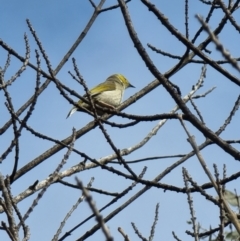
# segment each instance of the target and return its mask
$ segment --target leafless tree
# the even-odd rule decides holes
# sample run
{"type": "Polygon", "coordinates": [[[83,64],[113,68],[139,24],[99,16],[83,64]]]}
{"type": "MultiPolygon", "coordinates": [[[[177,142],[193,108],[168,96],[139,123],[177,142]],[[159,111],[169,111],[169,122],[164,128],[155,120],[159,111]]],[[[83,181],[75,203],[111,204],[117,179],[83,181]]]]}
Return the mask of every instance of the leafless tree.
{"type": "MultiPolygon", "coordinates": [[[[190,238],[197,240],[205,238],[212,240],[222,240],[226,238],[238,240],[240,232],[239,215],[231,206],[240,208],[238,194],[226,189],[225,184],[238,188],[239,169],[235,167],[235,172],[227,174],[228,167],[232,165],[238,167],[240,159],[239,142],[239,112],[240,95],[234,93],[230,100],[228,95],[214,95],[215,88],[213,78],[219,78],[225,85],[215,86],[222,91],[226,89],[235,89],[239,93],[239,57],[233,56],[239,52],[229,52],[225,46],[230,46],[232,41],[239,42],[240,24],[237,19],[239,14],[239,0],[214,0],[208,1],[202,0],[194,1],[206,8],[205,16],[198,15],[198,9],[190,7],[192,1],[182,1],[185,20],[185,31],[180,31],[159,8],[148,0],[139,0],[138,4],[150,11],[150,13],[169,34],[164,37],[175,41],[177,47],[169,51],[151,43],[145,45],[139,36],[132,20],[131,11],[127,8],[131,1],[118,0],[114,6],[104,8],[104,0],[97,4],[89,0],[94,10],[93,14],[77,39],[56,68],[53,69],[48,56],[37,33],[28,19],[26,23],[39,49],[35,51],[36,63],[30,62],[30,46],[28,36],[25,36],[26,53],[24,57],[0,39],[0,45],[7,53],[6,63],[0,70],[0,90],[5,99],[9,120],[5,123],[1,123],[0,133],[2,146],[6,147],[2,152],[0,158],[2,164],[7,163],[10,171],[0,173],[0,187],[1,191],[0,208],[2,219],[0,230],[0,237],[4,232],[10,240],[29,240],[32,223],[28,221],[28,217],[34,216],[37,211],[47,212],[48,207],[35,207],[42,202],[45,191],[51,192],[53,186],[61,186],[64,198],[64,189],[79,195],[73,206],[74,196],[68,200],[69,210],[61,220],[55,220],[52,240],[71,240],[72,235],[77,233],[77,240],[84,240],[92,236],[96,241],[95,232],[102,230],[104,236],[103,240],[113,240],[118,235],[108,222],[113,219],[119,221],[118,240],[157,240],[164,235],[165,226],[172,227],[173,239],[181,240],[181,234],[176,234],[173,222],[178,222],[178,226],[185,227],[178,219],[178,211],[184,208],[180,200],[183,196],[189,210],[184,219],[189,220],[190,230],[185,231],[190,238]],[[121,11],[130,38],[141,59],[155,78],[152,82],[146,81],[145,86],[124,102],[116,110],[96,106],[89,95],[85,100],[92,106],[93,112],[88,113],[93,120],[78,130],[73,129],[72,134],[61,141],[30,126],[31,117],[38,103],[39,98],[52,83],[64,100],[72,105],[76,105],[75,97],[82,99],[82,96],[58,78],[58,73],[84,39],[88,37],[88,32],[100,14],[108,14],[111,11],[121,11]],[[20,78],[21,73],[32,70],[36,73],[35,90],[31,97],[19,108],[13,103],[10,89],[20,78]],[[111,148],[112,152],[100,159],[93,158],[94,148],[91,153],[75,146],[84,136],[98,127],[106,141],[106,148],[111,148]],[[21,135],[31,134],[29,140],[38,138],[55,145],[23,165],[19,153],[31,151],[21,147],[21,135]],[[160,99],[146,103],[155,107],[155,114],[149,115],[144,107],[139,115],[124,112],[124,108],[138,103],[142,97],[146,97],[158,87],[168,95],[165,100],[160,99]],[[121,148],[111,134],[113,130],[120,132],[126,130],[131,136],[137,128],[142,128],[152,122],[152,128],[145,136],[137,137],[137,143],[121,148]],[[44,180],[37,180],[26,187],[21,181],[26,175],[35,178],[33,173],[43,164],[58,158],[61,152],[62,159],[44,180]],[[166,137],[158,133],[163,127],[177,145],[173,144],[168,156],[153,156],[152,151],[161,139],[163,144],[166,137]],[[204,212],[207,206],[218,210],[218,215],[214,214],[217,221],[208,228],[206,223],[200,223],[197,215],[199,206],[194,203],[200,200],[200,212],[204,212]],[[112,190],[107,186],[95,185],[94,178],[97,172],[100,176],[110,175],[112,183],[124,182],[125,188],[112,190]],[[80,204],[84,206],[84,202],[88,203],[91,213],[88,217],[80,216],[75,220],[75,225],[65,227],[80,204]],[[136,213],[141,213],[144,208],[149,214],[154,212],[153,202],[156,206],[153,224],[146,222],[143,214],[144,228],[138,228],[138,221],[136,213]],[[161,217],[161,201],[169,197],[168,193],[174,194],[175,208],[169,202],[168,217],[161,217]],[[5,76],[13,59],[18,60],[22,65],[9,80],[5,76]],[[174,100],[175,106],[167,113],[160,113],[157,104],[174,100]],[[172,66],[164,73],[152,57],[157,54],[161,62],[171,60],[172,66]],[[189,68],[200,66],[199,77],[197,81],[188,76],[189,68]],[[193,164],[204,177],[200,182],[190,169],[189,163],[193,164]],[[232,32],[227,42],[221,43],[221,34],[228,29],[232,32]],[[129,222],[123,223],[119,217],[126,209],[129,214],[129,222]],[[217,156],[224,155],[224,165],[220,165],[218,159],[212,160],[211,151],[217,156]],[[187,94],[183,94],[183,81],[191,82],[187,94]],[[20,204],[26,200],[30,202],[28,210],[22,210],[20,204]],[[182,182],[177,184],[170,181],[173,175],[181,178],[182,182]],[[210,23],[215,15],[219,15],[215,29],[210,23]],[[191,29],[191,21],[198,21],[199,29],[191,29]],[[96,108],[101,108],[107,113],[102,116],[97,115],[96,108]],[[222,98],[229,102],[228,108],[220,105],[222,98]],[[90,173],[88,180],[82,180],[81,174],[90,173]],[[138,238],[129,233],[130,223],[138,238]],[[145,239],[144,234],[147,228],[151,229],[149,237],[145,239]],[[210,105],[213,112],[211,116],[205,111],[210,105]],[[148,168],[154,170],[155,176],[148,175],[148,168]],[[18,190],[12,191],[11,186],[17,183],[18,190]],[[140,153],[141,159],[134,159],[135,153],[140,153]],[[159,168],[159,162],[165,162],[165,168],[159,168]],[[213,115],[219,120],[212,125],[213,115]],[[6,138],[10,131],[13,139],[6,138]],[[100,200],[104,200],[104,205],[99,207],[100,200]],[[205,88],[204,81],[209,82],[205,88]],[[211,76],[206,75],[209,69],[211,76]],[[227,128],[231,130],[225,135],[227,128]],[[154,196],[160,196],[157,201],[154,196]],[[158,218],[162,224],[157,224],[158,218]],[[220,53],[221,59],[216,58],[220,53]],[[43,67],[43,60],[47,67],[43,67]],[[157,136],[159,140],[153,140],[157,136]],[[55,225],[59,226],[55,231],[55,225]],[[232,98],[236,99],[231,103],[232,98]],[[181,150],[179,155],[179,145],[181,150]]],[[[72,59],[73,70],[69,70],[70,77],[81,85],[88,94],[88,86],[81,75],[77,60],[72,59]]],[[[61,200],[48,200],[49,207],[61,200]]],[[[169,10],[173,7],[175,1],[169,1],[169,10]]],[[[45,240],[39,228],[39,240],[45,240]]],[[[88,145],[93,145],[91,140],[88,145]]]]}

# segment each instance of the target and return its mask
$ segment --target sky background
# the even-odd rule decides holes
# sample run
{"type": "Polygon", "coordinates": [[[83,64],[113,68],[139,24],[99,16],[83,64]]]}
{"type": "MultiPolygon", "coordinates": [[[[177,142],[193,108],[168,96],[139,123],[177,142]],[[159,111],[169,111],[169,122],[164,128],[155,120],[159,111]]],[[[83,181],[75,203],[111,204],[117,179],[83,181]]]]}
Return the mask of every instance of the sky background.
{"type": "MultiPolygon", "coordinates": [[[[31,52],[31,63],[36,63],[34,50],[38,48],[26,24],[28,18],[37,33],[54,69],[83,30],[93,13],[93,8],[88,0],[54,1],[1,1],[0,20],[0,38],[21,55],[25,55],[24,32],[28,36],[31,52]]],[[[136,88],[126,90],[124,100],[136,93],[154,79],[137,52],[128,34],[120,8],[101,13],[84,39],[72,56],[75,58],[81,74],[90,88],[103,81],[109,76],[115,73],[122,73],[136,88]]],[[[183,240],[193,240],[184,233],[186,229],[193,230],[186,222],[190,219],[186,195],[159,189],[151,189],[124,210],[114,219],[107,223],[115,240],[124,240],[116,230],[120,225],[133,241],[137,239],[130,222],[135,223],[144,236],[148,238],[153,219],[156,203],[160,203],[158,222],[154,240],[172,240],[172,230],[183,240]]],[[[39,98],[34,112],[29,121],[29,125],[37,131],[57,139],[61,140],[71,135],[73,127],[80,129],[92,120],[91,116],[78,112],[66,120],[71,105],[60,93],[52,82],[39,98]]],[[[166,52],[181,56],[186,49],[172,36],[140,1],[132,0],[128,6],[134,26],[138,36],[161,73],[165,73],[175,65],[178,61],[156,54],[147,48],[147,42],[166,52]]],[[[31,240],[51,240],[64,216],[81,194],[79,190],[71,190],[59,184],[51,186],[27,221],[31,229],[31,240]]],[[[218,87],[213,93],[205,98],[196,101],[208,127],[216,131],[227,117],[239,93],[239,88],[208,66],[206,79],[203,88],[197,93],[203,93],[214,86],[218,87]]],[[[143,147],[125,158],[129,161],[150,156],[159,156],[188,153],[192,149],[186,140],[186,135],[177,121],[171,120],[143,147]]],[[[126,109],[126,113],[145,115],[160,113],[168,113],[175,105],[174,101],[163,87],[159,87],[126,109]]],[[[22,177],[11,186],[14,197],[26,189],[37,180],[44,180],[56,167],[67,150],[62,150],[22,177]]],[[[105,126],[118,149],[130,147],[142,140],[158,122],[140,123],[140,124],[129,129],[121,129],[105,126]]],[[[92,176],[96,177],[93,187],[114,192],[124,190],[131,182],[99,169],[82,172],[67,179],[73,183],[76,175],[86,185],[92,176]]],[[[96,128],[76,141],[75,148],[88,154],[97,159],[114,153],[99,129],[96,128]]],[[[34,91],[36,74],[29,68],[8,88],[16,111],[31,97],[34,91]]],[[[24,129],[20,138],[20,168],[53,146],[53,143],[34,137],[24,129]]],[[[182,174],[182,166],[186,167],[193,178],[199,185],[209,181],[196,159],[192,158],[165,177],[161,183],[183,187],[182,174]]],[[[152,1],[178,30],[184,34],[184,0],[160,1],[152,1]]],[[[218,223],[218,209],[198,194],[193,194],[195,211],[198,220],[204,228],[215,227],[218,223]]],[[[215,146],[210,146],[202,151],[210,170],[213,170],[212,165],[216,163],[221,171],[223,164],[227,164],[227,174],[230,175],[239,169],[239,163],[215,146]]],[[[190,64],[173,76],[170,80],[179,86],[184,97],[200,77],[202,65],[190,64]]],[[[179,159],[161,159],[138,164],[132,167],[137,175],[146,164],[148,168],[145,179],[151,179],[179,159]]],[[[229,22],[220,36],[220,40],[235,57],[240,56],[239,39],[229,22]]],[[[189,2],[189,33],[191,39],[200,25],[194,15],[199,14],[205,17],[209,8],[198,1],[189,2]]],[[[84,94],[83,88],[71,78],[67,71],[74,73],[71,57],[58,74],[57,78],[63,83],[81,94],[84,94]]],[[[82,203],[72,216],[64,229],[63,234],[77,224],[91,213],[87,203],[82,203]]],[[[237,113],[230,125],[221,137],[227,139],[239,139],[239,113],[237,113]]],[[[0,96],[0,126],[2,127],[10,117],[5,105],[5,98],[2,90],[0,96]]],[[[0,154],[8,147],[13,137],[11,126],[6,133],[0,137],[0,154]]],[[[11,79],[22,63],[11,56],[11,64],[5,75],[5,80],[11,79]]],[[[0,166],[1,173],[5,176],[12,171],[13,151],[0,166]]],[[[67,240],[74,240],[86,232],[96,221],[93,220],[73,233],[67,240]]],[[[144,186],[138,185],[128,196],[103,213],[104,217],[144,186]]],[[[112,198],[93,194],[97,207],[100,208],[112,198]]],[[[195,137],[198,144],[202,143],[205,139],[194,127],[187,123],[188,128],[195,137]]],[[[36,196],[36,194],[19,203],[19,208],[24,213],[36,196]]],[[[64,170],[80,162],[81,158],[73,153],[63,169],[64,170]]],[[[217,27],[223,11],[217,10],[210,24],[211,29],[217,27]]],[[[0,47],[0,66],[4,67],[8,52],[0,47]]],[[[208,47],[212,52],[211,57],[218,60],[222,59],[221,54],[217,53],[211,43],[208,47]]],[[[87,240],[104,240],[103,232],[99,231],[87,240]]],[[[116,4],[116,0],[107,0],[103,8],[116,4]]],[[[226,187],[231,190],[239,188],[235,182],[226,187]]],[[[125,124],[123,119],[115,117],[110,120],[125,124]]],[[[240,74],[228,66],[223,66],[237,76],[240,74]]],[[[197,42],[198,44],[207,37],[203,32],[197,42]]],[[[0,240],[6,240],[6,236],[0,230],[0,240]]],[[[42,69],[48,72],[42,57],[42,69]]],[[[207,192],[215,196],[215,192],[211,189],[207,192]]],[[[239,23],[240,14],[234,16],[239,23]]],[[[5,218],[1,213],[1,220],[5,218]]]]}

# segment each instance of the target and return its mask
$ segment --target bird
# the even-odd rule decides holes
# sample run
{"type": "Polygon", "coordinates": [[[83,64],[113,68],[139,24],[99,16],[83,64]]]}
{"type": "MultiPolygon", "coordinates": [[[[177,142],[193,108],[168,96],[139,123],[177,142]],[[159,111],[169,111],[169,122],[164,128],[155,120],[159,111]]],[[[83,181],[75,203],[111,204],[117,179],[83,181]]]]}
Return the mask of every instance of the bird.
{"type": "MultiPolygon", "coordinates": [[[[93,101],[99,105],[105,107],[109,108],[114,109],[120,105],[122,101],[123,96],[125,89],[126,89],[130,87],[136,88],[121,74],[114,74],[110,76],[102,83],[101,83],[90,90],[89,93],[93,101]]],[[[77,111],[83,111],[84,113],[84,109],[91,111],[91,106],[80,99],[77,103],[77,104],[81,108],[78,108],[75,106],[72,107],[67,116],[67,118],[77,111]]],[[[103,115],[105,113],[101,110],[96,108],[98,116],[99,115],[103,115]]],[[[86,93],[83,97],[88,101],[89,101],[87,96],[86,93]]]]}

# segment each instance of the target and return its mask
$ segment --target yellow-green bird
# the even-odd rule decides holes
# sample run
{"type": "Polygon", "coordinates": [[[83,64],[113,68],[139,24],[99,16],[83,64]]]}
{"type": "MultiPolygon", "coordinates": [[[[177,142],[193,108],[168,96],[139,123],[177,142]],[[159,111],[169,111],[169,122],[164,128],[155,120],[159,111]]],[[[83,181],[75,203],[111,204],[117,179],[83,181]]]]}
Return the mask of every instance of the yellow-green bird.
{"type": "MultiPolygon", "coordinates": [[[[117,107],[121,104],[123,96],[125,89],[126,89],[130,87],[134,87],[123,75],[119,74],[114,74],[107,78],[105,82],[101,83],[89,91],[93,101],[94,101],[98,104],[104,107],[112,108],[116,108],[117,107]]],[[[80,107],[84,107],[82,108],[78,108],[74,105],[68,114],[67,118],[77,111],[84,111],[84,108],[90,110],[91,112],[91,109],[89,105],[81,100],[80,99],[77,103],[80,107]]],[[[100,115],[104,114],[104,112],[100,110],[97,110],[97,113],[100,115]]],[[[82,96],[88,100],[87,95],[82,96]]]]}

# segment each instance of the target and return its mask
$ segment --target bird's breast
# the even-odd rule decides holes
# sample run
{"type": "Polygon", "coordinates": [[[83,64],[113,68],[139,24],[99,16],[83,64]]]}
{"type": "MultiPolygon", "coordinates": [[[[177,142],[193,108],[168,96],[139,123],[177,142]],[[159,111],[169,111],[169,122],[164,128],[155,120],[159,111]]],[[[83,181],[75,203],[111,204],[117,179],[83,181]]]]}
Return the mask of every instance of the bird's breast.
{"type": "Polygon", "coordinates": [[[122,100],[123,92],[122,90],[116,90],[112,91],[105,91],[100,94],[96,97],[96,100],[100,101],[113,106],[115,107],[119,106],[122,100]]]}

